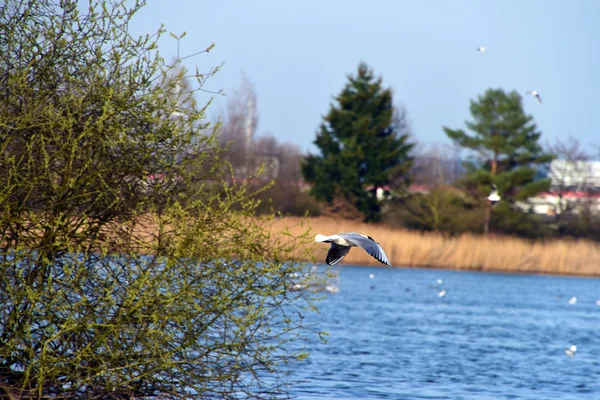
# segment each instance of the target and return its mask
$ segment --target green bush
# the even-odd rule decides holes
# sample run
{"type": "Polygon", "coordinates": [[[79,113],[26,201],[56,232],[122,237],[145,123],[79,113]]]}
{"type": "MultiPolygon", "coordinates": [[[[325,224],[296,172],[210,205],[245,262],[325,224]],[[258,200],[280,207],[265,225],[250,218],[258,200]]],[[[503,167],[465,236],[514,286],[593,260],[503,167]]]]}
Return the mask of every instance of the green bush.
{"type": "MultiPolygon", "coordinates": [[[[312,309],[312,301],[301,292],[288,292],[291,276],[304,267],[291,256],[298,240],[307,238],[272,234],[266,220],[253,218],[258,201],[243,187],[222,184],[226,165],[219,161],[216,131],[203,123],[206,107],[179,107],[181,93],[175,91],[186,70],[169,77],[169,68],[157,52],[157,42],[163,31],[139,38],[130,37],[126,27],[143,3],[97,1],[90,5],[88,14],[82,15],[76,1],[35,0],[27,2],[9,0],[0,6],[0,71],[0,265],[0,398],[206,398],[277,397],[285,394],[287,380],[280,374],[282,365],[304,355],[286,351],[286,342],[300,338],[305,330],[301,310],[312,309]]],[[[185,94],[187,104],[208,76],[197,75],[195,90],[185,94]]]]}

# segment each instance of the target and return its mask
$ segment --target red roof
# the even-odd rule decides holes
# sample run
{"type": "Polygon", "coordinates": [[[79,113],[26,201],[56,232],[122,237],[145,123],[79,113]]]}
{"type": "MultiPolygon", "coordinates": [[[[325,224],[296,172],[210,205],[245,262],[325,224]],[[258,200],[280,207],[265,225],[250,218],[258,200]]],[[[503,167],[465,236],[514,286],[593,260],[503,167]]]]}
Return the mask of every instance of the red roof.
{"type": "Polygon", "coordinates": [[[544,192],[536,195],[542,197],[553,197],[574,198],[600,198],[600,193],[592,193],[572,191],[566,191],[562,192],[544,192]]]}

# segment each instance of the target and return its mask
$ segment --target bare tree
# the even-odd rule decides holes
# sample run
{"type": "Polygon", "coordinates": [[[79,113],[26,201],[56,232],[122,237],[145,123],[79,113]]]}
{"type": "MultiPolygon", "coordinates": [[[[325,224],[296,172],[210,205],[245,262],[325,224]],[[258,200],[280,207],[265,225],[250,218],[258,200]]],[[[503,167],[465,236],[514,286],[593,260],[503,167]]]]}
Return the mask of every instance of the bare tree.
{"type": "Polygon", "coordinates": [[[273,185],[259,195],[263,203],[261,211],[269,211],[268,207],[273,207],[280,211],[298,214],[303,212],[300,208],[306,207],[297,203],[308,203],[304,201],[298,202],[298,198],[303,196],[299,186],[301,179],[300,161],[303,155],[299,146],[289,143],[280,141],[273,135],[257,135],[258,116],[257,107],[257,97],[254,85],[250,82],[246,76],[242,75],[241,85],[233,94],[227,104],[220,137],[221,146],[228,148],[223,157],[233,166],[235,178],[247,179],[252,177],[257,188],[272,180],[273,185]],[[262,170],[261,174],[257,175],[258,170],[262,170]]]}
{"type": "Polygon", "coordinates": [[[265,200],[265,208],[261,211],[270,211],[270,206],[283,213],[304,214],[310,207],[311,213],[315,214],[316,203],[309,200],[310,196],[302,191],[300,187],[301,178],[300,161],[303,155],[299,146],[290,143],[280,142],[272,135],[258,137],[254,142],[251,161],[255,161],[254,168],[264,164],[263,177],[272,181],[273,185],[261,195],[261,199],[265,200]]]}
{"type": "Polygon", "coordinates": [[[240,87],[234,91],[232,96],[227,103],[220,136],[220,142],[223,147],[228,147],[228,151],[225,157],[228,162],[233,166],[235,176],[245,178],[254,171],[249,168],[250,160],[250,154],[252,150],[252,143],[256,134],[258,124],[257,97],[254,86],[248,79],[245,74],[242,74],[242,81],[240,87]]]}
{"type": "Polygon", "coordinates": [[[577,208],[577,202],[573,201],[568,201],[563,197],[567,191],[585,192],[588,186],[589,168],[589,164],[587,161],[590,157],[585,151],[581,150],[579,141],[570,136],[567,140],[556,139],[555,143],[548,146],[549,151],[556,155],[557,159],[550,164],[548,175],[551,180],[551,188],[558,196],[559,200],[557,204],[556,215],[570,213],[577,208]]]}
{"type": "Polygon", "coordinates": [[[434,188],[433,187],[452,184],[460,177],[461,169],[459,164],[460,154],[460,149],[454,145],[434,144],[428,147],[422,147],[415,157],[412,170],[412,175],[414,183],[434,188]]]}
{"type": "Polygon", "coordinates": [[[262,176],[263,180],[278,179],[298,183],[301,176],[299,162],[302,153],[298,146],[288,143],[282,143],[273,135],[267,135],[257,136],[258,115],[257,110],[257,97],[254,85],[250,83],[244,74],[240,88],[236,90],[227,104],[225,116],[220,137],[221,144],[228,147],[225,157],[232,165],[240,177],[245,178],[256,172],[259,168],[264,167],[262,176]]]}
{"type": "Polygon", "coordinates": [[[551,180],[551,189],[558,199],[553,203],[554,209],[554,219],[559,233],[572,233],[577,230],[581,234],[579,227],[590,225],[590,220],[594,218],[594,205],[590,195],[593,194],[598,183],[593,181],[591,155],[581,148],[579,141],[571,136],[565,140],[557,139],[554,143],[547,146],[549,151],[558,156],[550,165],[548,176],[551,180]]]}
{"type": "Polygon", "coordinates": [[[265,172],[268,178],[286,182],[297,185],[301,178],[300,163],[302,153],[299,146],[291,143],[284,142],[280,142],[272,135],[265,135],[259,137],[252,142],[251,147],[251,161],[254,161],[254,168],[259,167],[265,163],[265,172]]]}

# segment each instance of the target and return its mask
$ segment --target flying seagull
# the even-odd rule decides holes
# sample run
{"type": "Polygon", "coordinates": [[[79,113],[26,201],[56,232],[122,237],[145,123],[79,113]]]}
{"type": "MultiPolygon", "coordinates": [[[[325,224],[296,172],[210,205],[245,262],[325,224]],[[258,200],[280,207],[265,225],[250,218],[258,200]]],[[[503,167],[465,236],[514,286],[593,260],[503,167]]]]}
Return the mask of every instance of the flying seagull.
{"type": "Polygon", "coordinates": [[[575,345],[571,345],[569,348],[565,349],[565,353],[570,356],[574,356],[577,350],[577,346],[575,345]]]}
{"type": "Polygon", "coordinates": [[[314,237],[316,242],[332,243],[326,257],[326,264],[332,266],[340,262],[347,254],[351,247],[360,247],[373,257],[383,264],[391,266],[385,253],[379,243],[369,236],[367,236],[353,232],[349,232],[327,236],[318,234],[314,237]]]}
{"type": "Polygon", "coordinates": [[[535,97],[538,103],[541,104],[542,102],[540,94],[535,90],[531,91],[528,91],[527,94],[530,94],[535,97]]]}
{"type": "Polygon", "coordinates": [[[483,52],[482,53],[487,51],[487,48],[485,46],[481,46],[477,48],[478,53],[479,52],[483,52]]]}
{"type": "Polygon", "coordinates": [[[492,184],[492,189],[489,196],[487,198],[492,204],[493,205],[499,201],[500,201],[501,197],[498,194],[497,186],[494,184],[492,184]]]}

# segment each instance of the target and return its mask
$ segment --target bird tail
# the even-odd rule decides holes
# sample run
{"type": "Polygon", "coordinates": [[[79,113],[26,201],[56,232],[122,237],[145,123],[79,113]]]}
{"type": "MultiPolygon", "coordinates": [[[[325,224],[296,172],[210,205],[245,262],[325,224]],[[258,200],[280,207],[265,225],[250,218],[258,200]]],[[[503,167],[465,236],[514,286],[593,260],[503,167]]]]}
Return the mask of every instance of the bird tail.
{"type": "Polygon", "coordinates": [[[316,234],[315,237],[315,241],[318,242],[323,242],[329,239],[329,237],[321,234],[316,234]]]}

